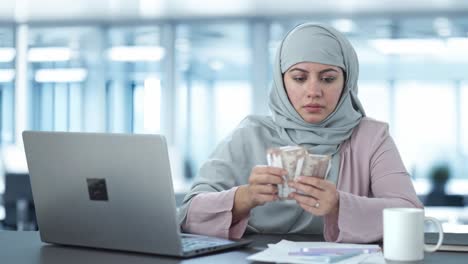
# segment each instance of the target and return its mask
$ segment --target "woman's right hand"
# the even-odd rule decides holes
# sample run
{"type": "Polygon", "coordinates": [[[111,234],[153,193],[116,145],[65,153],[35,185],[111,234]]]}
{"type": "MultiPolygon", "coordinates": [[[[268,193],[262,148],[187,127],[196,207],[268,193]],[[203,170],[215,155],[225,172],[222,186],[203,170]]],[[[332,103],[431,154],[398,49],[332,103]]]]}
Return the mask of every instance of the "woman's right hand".
{"type": "Polygon", "coordinates": [[[233,219],[239,219],[247,215],[253,208],[278,199],[278,193],[277,184],[283,183],[283,179],[282,176],[287,174],[286,170],[281,168],[268,166],[257,166],[252,169],[249,179],[249,184],[240,186],[237,190],[235,196],[233,210],[233,219]]]}

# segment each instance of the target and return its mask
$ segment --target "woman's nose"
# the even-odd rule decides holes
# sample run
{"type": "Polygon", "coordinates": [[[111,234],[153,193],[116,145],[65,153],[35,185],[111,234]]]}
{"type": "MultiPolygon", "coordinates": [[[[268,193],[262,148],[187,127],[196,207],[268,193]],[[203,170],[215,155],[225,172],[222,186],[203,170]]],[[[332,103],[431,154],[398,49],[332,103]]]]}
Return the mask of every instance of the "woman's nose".
{"type": "Polygon", "coordinates": [[[318,82],[316,81],[310,81],[307,85],[306,87],[307,91],[307,96],[310,97],[321,97],[322,95],[322,90],[318,82]]]}

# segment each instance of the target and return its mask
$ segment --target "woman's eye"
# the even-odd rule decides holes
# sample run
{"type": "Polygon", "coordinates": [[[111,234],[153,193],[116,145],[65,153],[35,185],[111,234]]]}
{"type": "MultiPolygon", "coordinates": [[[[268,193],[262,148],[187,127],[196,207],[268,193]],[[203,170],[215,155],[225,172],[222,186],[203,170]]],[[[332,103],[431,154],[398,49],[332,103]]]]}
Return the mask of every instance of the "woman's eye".
{"type": "Polygon", "coordinates": [[[331,83],[336,80],[336,77],[325,77],[321,79],[327,83],[331,83]]]}
{"type": "Polygon", "coordinates": [[[293,77],[293,80],[297,82],[303,82],[307,79],[304,77],[293,77]]]}

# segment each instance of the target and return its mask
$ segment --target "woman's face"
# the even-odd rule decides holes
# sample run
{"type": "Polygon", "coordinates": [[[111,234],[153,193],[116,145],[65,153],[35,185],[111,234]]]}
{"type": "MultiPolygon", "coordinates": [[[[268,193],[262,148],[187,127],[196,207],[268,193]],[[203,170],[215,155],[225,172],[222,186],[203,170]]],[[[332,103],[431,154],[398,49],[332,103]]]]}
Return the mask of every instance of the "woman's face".
{"type": "Polygon", "coordinates": [[[307,62],[302,62],[292,66],[283,74],[283,79],[289,99],[295,109],[307,123],[318,123],[325,119],[330,114],[334,111],[339,100],[344,86],[344,75],[342,69],[335,66],[317,63],[307,62]]]}

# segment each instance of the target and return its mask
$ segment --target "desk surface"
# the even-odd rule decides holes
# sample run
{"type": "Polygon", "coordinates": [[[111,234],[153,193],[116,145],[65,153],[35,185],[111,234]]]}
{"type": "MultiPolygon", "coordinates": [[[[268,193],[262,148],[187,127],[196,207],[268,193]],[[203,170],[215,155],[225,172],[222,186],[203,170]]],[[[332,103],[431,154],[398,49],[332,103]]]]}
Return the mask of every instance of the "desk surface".
{"type": "MultiPolygon", "coordinates": [[[[288,235],[284,236],[268,235],[254,235],[246,237],[254,241],[249,247],[187,259],[182,259],[152,255],[103,250],[98,250],[83,248],[58,246],[41,243],[38,232],[28,232],[0,231],[0,263],[31,264],[61,264],[65,263],[72,264],[78,263],[88,264],[97,263],[101,264],[110,263],[114,264],[127,263],[143,264],[168,263],[249,263],[246,259],[247,256],[257,252],[268,243],[275,243],[283,239],[287,239],[297,241],[321,241],[321,236],[288,235]]],[[[441,263],[445,264],[458,263],[468,263],[468,253],[446,252],[437,252],[435,253],[426,253],[424,263],[441,263]]]]}

